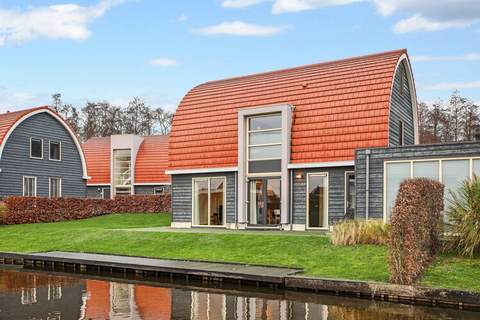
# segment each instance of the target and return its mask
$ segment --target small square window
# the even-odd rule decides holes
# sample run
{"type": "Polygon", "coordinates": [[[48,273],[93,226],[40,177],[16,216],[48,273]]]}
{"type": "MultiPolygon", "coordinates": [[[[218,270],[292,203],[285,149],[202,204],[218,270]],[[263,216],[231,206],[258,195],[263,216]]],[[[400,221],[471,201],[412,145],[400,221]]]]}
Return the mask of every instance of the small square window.
{"type": "Polygon", "coordinates": [[[30,157],[33,158],[37,158],[42,159],[43,157],[43,141],[42,139],[32,138],[30,140],[30,157]]]}
{"type": "Polygon", "coordinates": [[[164,187],[155,187],[154,190],[154,195],[159,195],[164,193],[164,187]]]}
{"type": "Polygon", "coordinates": [[[49,160],[55,160],[60,161],[61,159],[61,143],[57,141],[50,141],[49,146],[49,160]]]}

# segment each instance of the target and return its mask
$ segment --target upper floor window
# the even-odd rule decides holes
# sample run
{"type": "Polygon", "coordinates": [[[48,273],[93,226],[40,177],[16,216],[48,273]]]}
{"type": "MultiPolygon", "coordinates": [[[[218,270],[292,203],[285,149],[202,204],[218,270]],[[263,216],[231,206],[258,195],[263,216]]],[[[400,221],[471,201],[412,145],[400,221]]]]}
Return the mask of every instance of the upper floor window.
{"type": "Polygon", "coordinates": [[[122,195],[130,195],[132,190],[132,177],[131,170],[132,172],[131,153],[131,149],[119,149],[113,151],[114,167],[114,181],[115,185],[114,194],[115,196],[122,195]]]}
{"type": "Polygon", "coordinates": [[[398,145],[400,146],[404,145],[404,125],[403,121],[400,120],[398,126],[398,145]]]}
{"type": "Polygon", "coordinates": [[[61,142],[57,141],[50,141],[49,144],[49,160],[55,160],[60,161],[61,159],[61,142]]]}
{"type": "Polygon", "coordinates": [[[31,158],[35,158],[42,159],[43,157],[43,140],[41,139],[34,138],[30,138],[30,156],[31,158]]]}
{"type": "Polygon", "coordinates": [[[282,142],[282,118],[280,113],[249,117],[248,120],[247,155],[248,159],[248,173],[274,172],[281,172],[282,142]]]}

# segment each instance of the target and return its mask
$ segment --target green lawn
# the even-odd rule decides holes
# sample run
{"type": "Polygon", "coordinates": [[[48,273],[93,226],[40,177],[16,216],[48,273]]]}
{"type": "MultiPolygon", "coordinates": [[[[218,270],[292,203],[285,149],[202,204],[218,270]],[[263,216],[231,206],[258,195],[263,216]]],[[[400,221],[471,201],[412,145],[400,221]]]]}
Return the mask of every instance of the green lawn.
{"type": "MultiPolygon", "coordinates": [[[[103,253],[181,259],[207,260],[296,267],[302,267],[308,275],[337,278],[365,280],[388,281],[387,256],[387,247],[378,246],[334,247],[325,235],[309,235],[301,236],[244,234],[147,232],[128,231],[119,229],[164,226],[170,223],[168,214],[124,214],[107,216],[71,222],[9,226],[0,226],[0,251],[21,252],[33,252],[58,250],[103,253]]],[[[480,259],[467,259],[448,256],[442,256],[426,274],[421,283],[430,286],[480,290],[480,259]]]]}

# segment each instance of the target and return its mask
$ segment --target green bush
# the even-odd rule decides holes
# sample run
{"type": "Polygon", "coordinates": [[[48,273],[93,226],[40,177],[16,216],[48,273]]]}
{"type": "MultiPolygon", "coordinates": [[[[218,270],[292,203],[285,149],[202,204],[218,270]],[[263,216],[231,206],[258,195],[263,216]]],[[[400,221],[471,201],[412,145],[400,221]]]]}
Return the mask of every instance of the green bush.
{"type": "Polygon", "coordinates": [[[368,244],[383,245],[388,243],[389,226],[381,220],[375,219],[366,221],[364,220],[347,220],[335,225],[331,237],[331,242],[335,245],[353,245],[368,244]]]}
{"type": "Polygon", "coordinates": [[[480,253],[480,177],[474,176],[472,179],[468,179],[463,182],[461,187],[455,192],[450,192],[451,197],[447,211],[446,232],[447,230],[448,240],[446,246],[446,250],[453,250],[464,256],[473,256],[480,253]]]}
{"type": "Polygon", "coordinates": [[[7,207],[5,203],[4,202],[0,202],[0,225],[3,224],[4,224],[4,218],[6,215],[7,211],[7,207]]]}

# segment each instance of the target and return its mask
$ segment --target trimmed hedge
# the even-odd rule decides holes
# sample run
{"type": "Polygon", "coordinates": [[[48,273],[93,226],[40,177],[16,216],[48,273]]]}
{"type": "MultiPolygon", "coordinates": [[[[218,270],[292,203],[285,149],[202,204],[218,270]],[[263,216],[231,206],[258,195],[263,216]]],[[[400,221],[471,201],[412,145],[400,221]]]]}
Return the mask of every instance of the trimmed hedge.
{"type": "Polygon", "coordinates": [[[138,195],[119,197],[111,199],[71,198],[56,198],[12,196],[5,199],[6,211],[3,220],[4,224],[19,224],[32,223],[53,222],[75,220],[115,213],[151,213],[170,212],[171,202],[171,198],[169,194],[161,195],[138,195]]]}
{"type": "Polygon", "coordinates": [[[411,285],[420,277],[423,272],[431,263],[440,248],[440,230],[441,214],[443,207],[444,185],[436,181],[423,178],[405,180],[401,184],[392,214],[389,241],[389,255],[390,281],[394,283],[411,285]]]}

